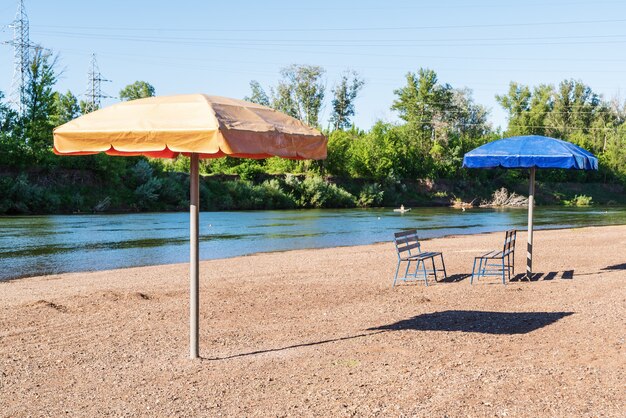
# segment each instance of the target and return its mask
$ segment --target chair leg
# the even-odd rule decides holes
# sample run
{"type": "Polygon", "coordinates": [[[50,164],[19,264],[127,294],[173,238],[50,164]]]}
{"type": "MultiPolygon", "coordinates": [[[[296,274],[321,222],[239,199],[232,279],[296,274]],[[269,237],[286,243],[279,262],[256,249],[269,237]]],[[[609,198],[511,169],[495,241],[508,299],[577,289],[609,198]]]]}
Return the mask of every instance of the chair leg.
{"type": "Polygon", "coordinates": [[[477,258],[474,259],[472,274],[470,279],[470,283],[472,286],[473,282],[475,273],[476,265],[477,258]]]}
{"type": "Polygon", "coordinates": [[[508,268],[506,269],[509,274],[509,283],[511,280],[511,266],[508,266],[510,267],[506,267],[508,268]]]}
{"type": "Polygon", "coordinates": [[[420,261],[418,261],[420,260],[416,261],[415,272],[414,270],[413,276],[416,280],[417,279],[418,271],[419,271],[420,261]]]}
{"type": "Polygon", "coordinates": [[[506,271],[509,277],[509,283],[511,280],[511,267],[512,269],[511,262],[511,255],[509,252],[506,257],[506,271]]]}
{"type": "Polygon", "coordinates": [[[443,254],[440,254],[442,265],[444,273],[444,279],[447,279],[447,274],[445,266],[444,257],[443,259],[443,254]]]}
{"type": "Polygon", "coordinates": [[[480,279],[481,275],[483,278],[486,277],[486,270],[488,266],[488,259],[482,259],[481,257],[480,264],[480,268],[478,278],[480,279]]]}
{"type": "Polygon", "coordinates": [[[425,285],[428,286],[427,271],[425,265],[425,261],[423,260],[421,260],[422,264],[422,266],[424,277],[425,285]]]}
{"type": "Polygon", "coordinates": [[[485,263],[486,265],[487,261],[485,259],[481,258],[479,260],[479,268],[478,272],[477,279],[480,279],[481,275],[484,277],[484,270],[483,263],[485,263]]]}
{"type": "Polygon", "coordinates": [[[501,260],[502,260],[502,278],[503,284],[506,284],[505,274],[505,270],[504,255],[501,260]]]}
{"type": "Polygon", "coordinates": [[[431,261],[433,269],[434,275],[434,279],[436,283],[437,281],[437,271],[434,260],[434,257],[431,257],[431,261]]]}
{"type": "MultiPolygon", "coordinates": [[[[475,276],[474,276],[476,280],[479,280],[480,278],[482,266],[483,259],[481,258],[475,258],[475,262],[474,264],[476,267],[476,261],[478,261],[478,268],[477,268],[475,276]]],[[[473,279],[472,280],[473,282],[473,279]]]]}
{"type": "Polygon", "coordinates": [[[512,274],[514,277],[515,273],[515,256],[513,251],[512,256],[512,274]]]}
{"type": "Polygon", "coordinates": [[[401,262],[401,260],[398,260],[398,262],[397,266],[393,283],[392,288],[395,287],[398,276],[399,271],[401,262]]]}
{"type": "Polygon", "coordinates": [[[408,277],[408,273],[410,268],[411,262],[409,259],[407,262],[407,265],[404,276],[405,280],[404,278],[405,282],[407,277],[408,277]]]}

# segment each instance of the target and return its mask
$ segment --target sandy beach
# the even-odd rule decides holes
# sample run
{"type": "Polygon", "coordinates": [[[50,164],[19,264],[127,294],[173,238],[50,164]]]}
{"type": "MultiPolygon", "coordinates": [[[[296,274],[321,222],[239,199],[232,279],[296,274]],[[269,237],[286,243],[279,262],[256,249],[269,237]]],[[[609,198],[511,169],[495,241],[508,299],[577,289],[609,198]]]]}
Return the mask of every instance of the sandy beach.
{"type": "MultiPolygon", "coordinates": [[[[450,279],[427,287],[420,283],[390,287],[397,260],[392,242],[362,246],[269,253],[201,263],[201,361],[188,360],[188,267],[184,264],[38,277],[0,283],[0,417],[44,416],[462,416],[624,416],[626,412],[626,225],[535,232],[535,269],[541,276],[530,282],[513,281],[505,286],[495,276],[469,286],[473,256],[501,246],[504,233],[451,237],[424,241],[424,250],[443,251],[450,279]]],[[[522,273],[525,263],[526,233],[519,232],[516,256],[517,273],[522,273]]]]}

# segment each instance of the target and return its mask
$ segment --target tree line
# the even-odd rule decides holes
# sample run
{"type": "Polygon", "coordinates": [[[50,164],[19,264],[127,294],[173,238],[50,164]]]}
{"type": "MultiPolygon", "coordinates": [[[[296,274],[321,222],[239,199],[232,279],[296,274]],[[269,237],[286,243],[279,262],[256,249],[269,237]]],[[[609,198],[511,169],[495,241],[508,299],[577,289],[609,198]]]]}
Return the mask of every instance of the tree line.
{"type": "MultiPolygon", "coordinates": [[[[395,100],[388,106],[398,114],[401,122],[378,121],[368,130],[358,129],[352,122],[359,94],[366,84],[360,75],[352,70],[343,71],[327,93],[325,71],[321,66],[295,64],[281,69],[277,85],[264,87],[252,79],[247,100],[274,108],[322,130],[328,137],[328,158],[324,161],[293,161],[276,158],[249,160],[226,158],[202,161],[204,209],[232,209],[375,206],[379,205],[444,203],[454,199],[487,195],[502,186],[518,189],[525,174],[515,170],[481,170],[469,172],[461,167],[463,155],[475,147],[504,136],[531,134],[554,136],[579,145],[599,156],[600,172],[540,171],[539,180],[546,182],[602,183],[615,190],[626,185],[626,106],[616,100],[606,100],[581,81],[565,80],[557,85],[526,86],[512,81],[507,92],[495,98],[508,114],[508,125],[504,131],[491,127],[488,109],[474,101],[471,90],[452,86],[439,80],[435,71],[425,68],[407,74],[403,85],[394,90],[395,100]],[[321,120],[321,111],[328,101],[331,112],[326,126],[321,120]]],[[[96,109],[69,91],[62,93],[54,89],[58,78],[57,59],[47,50],[37,49],[32,56],[24,96],[26,100],[22,114],[17,114],[0,93],[0,213],[20,213],[90,211],[95,207],[116,210],[176,210],[184,208],[188,199],[184,173],[189,169],[188,159],[154,160],[141,157],[121,158],[98,155],[67,158],[52,153],[52,128],[96,109]]],[[[136,81],[119,92],[120,101],[154,96],[155,88],[146,81],[136,81]]],[[[548,201],[555,204],[572,198],[571,192],[556,188],[548,201]]]]}

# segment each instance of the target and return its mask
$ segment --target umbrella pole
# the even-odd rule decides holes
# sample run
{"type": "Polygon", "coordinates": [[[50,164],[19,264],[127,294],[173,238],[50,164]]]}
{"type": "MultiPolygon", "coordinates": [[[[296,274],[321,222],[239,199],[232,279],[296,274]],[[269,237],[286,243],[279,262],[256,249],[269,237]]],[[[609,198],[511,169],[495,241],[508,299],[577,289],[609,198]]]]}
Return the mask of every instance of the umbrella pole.
{"type": "Polygon", "coordinates": [[[532,274],[532,261],[533,239],[533,214],[534,206],[535,184],[535,180],[536,168],[531,166],[530,171],[529,187],[528,210],[528,233],[527,256],[527,261],[526,276],[530,281],[532,274]]]}
{"type": "Polygon", "coordinates": [[[195,359],[199,358],[199,241],[199,156],[195,153],[191,153],[190,180],[190,358],[195,359]]]}

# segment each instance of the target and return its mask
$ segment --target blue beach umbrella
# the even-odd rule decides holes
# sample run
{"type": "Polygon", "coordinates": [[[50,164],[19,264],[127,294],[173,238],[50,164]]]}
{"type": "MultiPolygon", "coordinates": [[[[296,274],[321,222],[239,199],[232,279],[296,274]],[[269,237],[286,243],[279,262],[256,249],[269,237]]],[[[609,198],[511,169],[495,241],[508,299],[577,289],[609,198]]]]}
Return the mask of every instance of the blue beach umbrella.
{"type": "Polygon", "coordinates": [[[535,135],[529,135],[501,139],[486,144],[466,153],[463,160],[463,167],[470,168],[501,168],[530,169],[528,217],[527,277],[531,278],[532,272],[533,211],[535,188],[535,176],[537,168],[557,169],[598,170],[598,160],[593,154],[571,143],[558,139],[535,135]]]}

